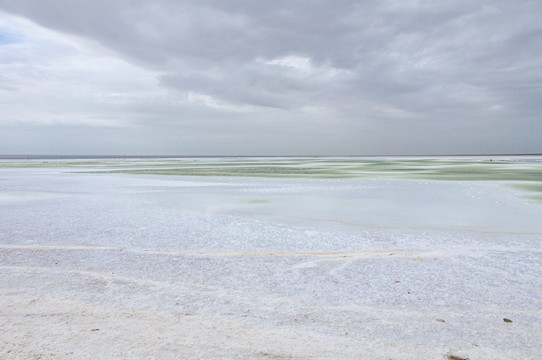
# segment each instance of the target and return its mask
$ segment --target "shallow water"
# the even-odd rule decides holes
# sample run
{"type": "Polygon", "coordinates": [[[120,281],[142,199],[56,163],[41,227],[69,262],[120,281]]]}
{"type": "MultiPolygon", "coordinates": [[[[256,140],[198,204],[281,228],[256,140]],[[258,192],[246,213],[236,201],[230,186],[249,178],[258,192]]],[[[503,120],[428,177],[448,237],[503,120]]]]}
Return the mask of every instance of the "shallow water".
{"type": "Polygon", "coordinates": [[[307,358],[442,359],[447,353],[478,359],[533,359],[541,357],[542,303],[542,204],[529,197],[537,193],[542,165],[538,159],[498,159],[497,165],[476,159],[265,159],[206,159],[61,162],[3,162],[0,166],[0,285],[4,300],[2,328],[12,329],[2,335],[0,353],[5,359],[18,344],[14,334],[36,339],[98,348],[108,337],[90,341],[74,326],[56,325],[55,308],[70,309],[62,313],[68,323],[86,323],[85,311],[113,337],[130,344],[138,335],[126,330],[126,312],[134,311],[142,316],[135,325],[143,335],[150,331],[148,343],[115,349],[114,341],[105,357],[115,358],[115,351],[130,354],[127,358],[141,358],[150,352],[169,359],[186,350],[194,357],[307,358]],[[176,345],[168,332],[191,334],[194,344],[176,345]],[[25,326],[17,319],[37,311],[50,315],[35,318],[25,326]],[[166,326],[163,338],[152,337],[166,318],[179,320],[166,326]],[[179,174],[183,167],[209,171],[201,176],[179,174]],[[434,176],[454,169],[453,176],[434,176]],[[472,168],[483,169],[485,176],[472,172],[472,168]],[[252,166],[268,170],[246,172],[252,166]],[[12,305],[28,311],[10,311],[12,305]],[[269,176],[265,171],[282,167],[269,176]],[[164,167],[175,172],[163,175],[164,167]],[[217,346],[205,347],[209,340],[217,346]]]}

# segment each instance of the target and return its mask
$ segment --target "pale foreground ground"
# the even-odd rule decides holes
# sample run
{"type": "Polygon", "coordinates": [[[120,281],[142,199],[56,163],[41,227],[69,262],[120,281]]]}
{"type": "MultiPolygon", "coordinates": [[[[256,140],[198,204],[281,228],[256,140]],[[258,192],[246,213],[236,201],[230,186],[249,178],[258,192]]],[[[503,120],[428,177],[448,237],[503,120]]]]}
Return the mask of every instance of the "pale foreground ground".
{"type": "Polygon", "coordinates": [[[74,168],[0,168],[0,359],[232,359],[446,359],[447,354],[473,359],[542,359],[542,204],[527,193],[497,181],[445,181],[386,178],[297,178],[201,177],[130,174],[74,173],[74,168]]]}

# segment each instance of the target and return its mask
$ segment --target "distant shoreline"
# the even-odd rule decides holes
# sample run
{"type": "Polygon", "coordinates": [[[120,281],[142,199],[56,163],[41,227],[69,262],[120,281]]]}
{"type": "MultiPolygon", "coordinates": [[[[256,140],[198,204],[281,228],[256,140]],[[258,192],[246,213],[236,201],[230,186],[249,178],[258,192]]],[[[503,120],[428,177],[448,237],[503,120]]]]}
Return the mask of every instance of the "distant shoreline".
{"type": "Polygon", "coordinates": [[[85,159],[115,159],[119,160],[126,159],[171,159],[178,158],[182,159],[199,158],[338,158],[379,158],[392,157],[396,158],[419,157],[434,157],[438,158],[451,157],[519,157],[542,156],[542,153],[532,153],[530,154],[457,154],[435,155],[430,154],[404,155],[396,155],[392,154],[384,155],[57,155],[35,154],[0,154],[0,159],[5,160],[41,160],[64,159],[70,160],[85,159]]]}

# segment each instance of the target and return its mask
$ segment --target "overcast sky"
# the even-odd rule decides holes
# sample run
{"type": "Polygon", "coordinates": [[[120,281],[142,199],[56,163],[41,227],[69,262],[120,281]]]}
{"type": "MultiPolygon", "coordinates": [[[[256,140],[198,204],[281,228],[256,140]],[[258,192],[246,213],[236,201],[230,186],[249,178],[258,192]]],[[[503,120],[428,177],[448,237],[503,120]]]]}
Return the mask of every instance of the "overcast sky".
{"type": "Polygon", "coordinates": [[[530,153],[542,153],[542,1],[422,0],[313,1],[239,0],[150,1],[136,0],[0,0],[0,153],[71,154],[288,155],[530,153]]]}

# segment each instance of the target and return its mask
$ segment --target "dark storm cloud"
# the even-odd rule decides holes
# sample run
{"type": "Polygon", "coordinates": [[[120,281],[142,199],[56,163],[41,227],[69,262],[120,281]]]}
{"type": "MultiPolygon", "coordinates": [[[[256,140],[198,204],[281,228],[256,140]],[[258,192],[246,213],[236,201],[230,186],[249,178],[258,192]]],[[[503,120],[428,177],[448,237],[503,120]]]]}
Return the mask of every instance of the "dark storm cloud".
{"type": "MultiPolygon", "coordinates": [[[[128,61],[159,73],[159,85],[197,102],[222,110],[210,117],[202,115],[209,129],[221,128],[232,115],[227,112],[236,107],[253,112],[253,121],[270,121],[268,111],[281,109],[280,116],[291,115],[292,121],[298,121],[299,112],[327,117],[314,125],[323,127],[344,126],[344,133],[369,134],[388,143],[390,151],[378,148],[378,152],[445,152],[457,146],[456,152],[483,152],[500,142],[505,153],[516,146],[540,122],[542,90],[542,30],[540,26],[541,2],[537,0],[516,2],[502,1],[293,1],[78,1],[0,0],[0,9],[25,17],[45,27],[87,38],[106,46],[128,61]],[[433,151],[417,146],[417,138],[438,138],[433,151]],[[466,145],[463,132],[485,132],[486,136],[466,145]],[[460,131],[451,138],[442,138],[442,132],[448,132],[452,125],[460,131]]],[[[168,121],[187,110],[172,105],[168,116],[153,121],[168,121]]],[[[372,152],[371,148],[352,143],[349,152],[372,152]]],[[[539,151],[538,143],[524,143],[524,152],[539,151]]],[[[284,139],[284,146],[294,139],[284,139]]]]}

